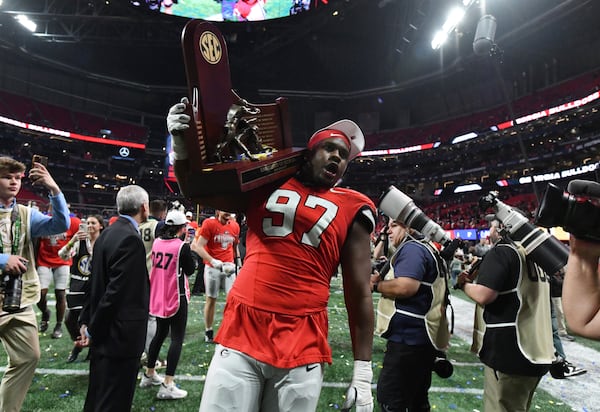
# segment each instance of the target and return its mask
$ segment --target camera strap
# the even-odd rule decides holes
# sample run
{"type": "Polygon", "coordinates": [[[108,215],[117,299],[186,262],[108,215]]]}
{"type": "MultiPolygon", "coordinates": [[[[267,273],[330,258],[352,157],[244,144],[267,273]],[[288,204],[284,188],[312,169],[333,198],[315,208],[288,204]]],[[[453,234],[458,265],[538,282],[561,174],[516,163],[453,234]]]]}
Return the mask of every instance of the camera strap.
{"type": "MultiPolygon", "coordinates": [[[[11,215],[11,224],[9,232],[9,236],[11,240],[11,255],[17,255],[18,250],[20,242],[21,234],[21,218],[19,212],[19,206],[16,202],[12,208],[11,215]]],[[[0,241],[0,253],[4,253],[3,241],[0,241]]]]}
{"type": "Polygon", "coordinates": [[[446,261],[442,257],[440,253],[435,246],[428,242],[422,242],[429,249],[435,260],[436,265],[436,269],[438,273],[438,277],[443,275],[445,288],[444,295],[444,302],[446,307],[450,308],[450,320],[449,324],[450,328],[450,334],[454,334],[455,315],[454,310],[450,298],[450,294],[448,282],[448,266],[446,261]]]}

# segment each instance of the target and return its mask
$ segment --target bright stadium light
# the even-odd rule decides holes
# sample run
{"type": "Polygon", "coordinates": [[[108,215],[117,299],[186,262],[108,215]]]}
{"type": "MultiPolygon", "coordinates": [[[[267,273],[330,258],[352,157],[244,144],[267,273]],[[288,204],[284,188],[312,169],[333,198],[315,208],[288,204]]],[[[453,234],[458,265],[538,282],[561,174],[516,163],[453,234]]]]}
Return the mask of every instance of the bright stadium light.
{"type": "Polygon", "coordinates": [[[431,43],[431,45],[432,49],[436,50],[440,48],[445,42],[447,40],[448,36],[446,33],[440,30],[435,35],[431,43]]]}
{"type": "Polygon", "coordinates": [[[462,20],[465,14],[465,9],[458,7],[454,7],[450,12],[445,22],[442,27],[442,30],[447,33],[452,32],[458,25],[462,20]]]}
{"type": "Polygon", "coordinates": [[[36,23],[29,19],[26,15],[20,14],[15,16],[15,19],[23,26],[28,30],[34,33],[37,27],[36,23]]]}
{"type": "Polygon", "coordinates": [[[455,29],[462,20],[466,12],[465,8],[458,7],[454,7],[450,12],[440,31],[436,32],[432,41],[431,44],[432,49],[437,50],[444,44],[447,39],[449,34],[455,29]]]}

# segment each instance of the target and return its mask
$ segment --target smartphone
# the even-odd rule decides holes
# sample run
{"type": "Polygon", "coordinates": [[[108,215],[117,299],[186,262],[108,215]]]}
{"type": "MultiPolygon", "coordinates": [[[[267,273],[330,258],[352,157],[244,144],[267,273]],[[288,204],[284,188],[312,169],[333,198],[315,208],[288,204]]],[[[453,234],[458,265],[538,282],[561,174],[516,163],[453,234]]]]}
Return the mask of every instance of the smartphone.
{"type": "Polygon", "coordinates": [[[32,167],[35,162],[40,163],[46,167],[48,167],[48,158],[49,157],[36,154],[35,153],[32,157],[32,167]]]}
{"type": "Polygon", "coordinates": [[[79,230],[87,233],[87,223],[85,222],[81,222],[79,228],[79,230]]]}

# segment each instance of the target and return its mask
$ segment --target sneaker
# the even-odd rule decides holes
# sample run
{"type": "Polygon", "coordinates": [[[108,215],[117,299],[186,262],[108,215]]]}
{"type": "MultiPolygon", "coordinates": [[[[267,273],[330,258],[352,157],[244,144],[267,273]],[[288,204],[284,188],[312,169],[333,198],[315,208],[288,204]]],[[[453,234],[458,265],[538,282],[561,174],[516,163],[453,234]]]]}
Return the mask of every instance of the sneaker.
{"type": "Polygon", "coordinates": [[[157,399],[181,399],[187,396],[188,392],[184,390],[179,388],[173,383],[166,385],[162,383],[157,394],[157,399]]]}
{"type": "Polygon", "coordinates": [[[40,332],[46,332],[49,326],[49,321],[51,314],[51,312],[48,308],[43,314],[42,312],[42,317],[39,329],[40,332]]]}
{"type": "Polygon", "coordinates": [[[155,373],[151,376],[150,377],[143,373],[141,378],[140,387],[141,388],[146,388],[152,386],[156,386],[160,385],[164,382],[164,378],[157,373],[155,373]]]}
{"type": "Polygon", "coordinates": [[[561,358],[556,362],[554,362],[551,366],[549,371],[552,377],[556,379],[563,379],[583,374],[587,372],[587,370],[577,367],[573,365],[569,362],[561,358]]]}
{"type": "Polygon", "coordinates": [[[62,329],[62,325],[60,324],[56,324],[51,337],[54,339],[60,339],[63,335],[62,329]]]}
{"type": "Polygon", "coordinates": [[[210,330],[206,330],[205,333],[205,342],[208,343],[214,343],[213,336],[213,331],[212,329],[210,330]]]}
{"type": "Polygon", "coordinates": [[[588,371],[587,370],[582,368],[577,367],[573,365],[569,362],[568,361],[564,361],[564,366],[563,364],[564,372],[564,376],[565,378],[570,377],[572,377],[584,374],[588,371]]]}

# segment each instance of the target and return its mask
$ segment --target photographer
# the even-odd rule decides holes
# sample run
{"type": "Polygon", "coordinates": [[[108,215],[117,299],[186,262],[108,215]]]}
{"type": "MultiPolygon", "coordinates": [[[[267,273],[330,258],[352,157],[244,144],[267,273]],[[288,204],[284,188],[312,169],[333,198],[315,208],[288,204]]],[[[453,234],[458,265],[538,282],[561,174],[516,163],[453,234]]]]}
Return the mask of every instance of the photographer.
{"type": "Polygon", "coordinates": [[[401,222],[390,219],[387,232],[391,243],[397,250],[391,258],[389,272],[384,267],[384,281],[378,273],[371,276],[372,290],[382,294],[377,309],[378,315],[376,333],[388,340],[384,360],[377,387],[377,399],[383,411],[428,411],[430,407],[428,397],[434,363],[439,352],[447,347],[449,340],[448,324],[445,315],[447,271],[436,249],[427,242],[415,239],[409,233],[409,228],[401,222]]]}
{"type": "Polygon", "coordinates": [[[600,255],[600,243],[582,240],[572,235],[570,239],[570,251],[563,288],[563,307],[570,329],[579,335],[600,341],[600,274],[598,270],[598,266],[600,255]]]}
{"type": "Polygon", "coordinates": [[[528,411],[533,396],[542,376],[548,371],[554,358],[548,278],[542,270],[527,258],[520,242],[513,242],[509,238],[503,239],[501,235],[501,222],[492,215],[490,221],[490,241],[496,245],[485,256],[480,264],[475,283],[471,283],[464,272],[459,275],[457,286],[479,305],[477,309],[485,322],[485,332],[481,331],[477,324],[474,336],[480,336],[483,332],[483,342],[473,343],[484,366],[484,408],[486,412],[497,411],[528,411]]]}
{"type": "Polygon", "coordinates": [[[28,175],[33,185],[48,188],[53,213],[52,217],[44,215],[35,209],[17,204],[16,197],[21,188],[22,178],[26,169],[25,165],[9,157],[0,157],[0,267],[3,289],[0,317],[0,339],[8,356],[8,365],[0,386],[0,411],[19,411],[32,380],[40,357],[40,350],[36,317],[33,306],[40,299],[40,284],[34,262],[34,249],[31,238],[51,235],[65,232],[69,226],[69,212],[64,196],[44,165],[35,162],[28,175]],[[9,307],[8,302],[14,305],[9,307]]]}

